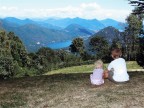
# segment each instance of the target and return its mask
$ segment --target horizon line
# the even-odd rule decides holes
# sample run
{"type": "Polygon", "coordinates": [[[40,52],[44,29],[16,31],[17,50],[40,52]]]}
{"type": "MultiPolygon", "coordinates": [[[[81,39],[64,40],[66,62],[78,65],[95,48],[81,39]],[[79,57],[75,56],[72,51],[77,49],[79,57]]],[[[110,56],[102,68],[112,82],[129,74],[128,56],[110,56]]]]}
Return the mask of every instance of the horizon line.
{"type": "Polygon", "coordinates": [[[41,20],[54,19],[76,19],[76,18],[88,20],[96,20],[100,21],[110,19],[108,20],[113,20],[119,22],[123,22],[124,24],[125,21],[116,20],[116,19],[108,17],[103,19],[92,18],[88,18],[76,17],[20,17],[10,16],[6,16],[4,17],[0,17],[0,19],[11,18],[15,18],[20,20],[24,20],[28,19],[33,20],[41,20]]]}

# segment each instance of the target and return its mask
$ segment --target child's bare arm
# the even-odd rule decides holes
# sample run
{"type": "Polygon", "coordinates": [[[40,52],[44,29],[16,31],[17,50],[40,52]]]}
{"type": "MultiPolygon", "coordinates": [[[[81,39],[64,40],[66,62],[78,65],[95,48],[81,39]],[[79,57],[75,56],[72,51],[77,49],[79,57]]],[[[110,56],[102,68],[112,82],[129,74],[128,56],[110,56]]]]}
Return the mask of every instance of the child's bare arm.
{"type": "Polygon", "coordinates": [[[103,78],[105,78],[103,79],[108,78],[108,72],[110,71],[106,70],[103,72],[103,78]]]}
{"type": "Polygon", "coordinates": [[[108,70],[104,70],[104,73],[108,73],[110,71],[108,70]]]}

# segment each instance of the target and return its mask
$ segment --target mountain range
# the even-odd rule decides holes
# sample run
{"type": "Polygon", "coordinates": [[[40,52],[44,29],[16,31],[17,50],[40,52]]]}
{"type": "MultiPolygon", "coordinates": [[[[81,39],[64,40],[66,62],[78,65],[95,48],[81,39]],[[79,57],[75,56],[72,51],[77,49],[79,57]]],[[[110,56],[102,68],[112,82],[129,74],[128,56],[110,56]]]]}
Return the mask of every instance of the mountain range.
{"type": "Polygon", "coordinates": [[[61,19],[57,18],[55,19],[51,18],[43,21],[53,25],[58,26],[62,28],[64,28],[71,24],[77,24],[82,26],[88,29],[95,31],[97,31],[109,26],[112,26],[120,30],[123,30],[125,28],[126,24],[115,20],[109,18],[107,19],[102,20],[92,19],[84,19],[78,17],[74,18],[65,18],[61,19]]]}
{"type": "Polygon", "coordinates": [[[112,26],[120,30],[124,30],[123,29],[126,25],[127,24],[116,21],[112,19],[107,19],[100,21],[96,19],[88,20],[89,19],[75,18],[68,18],[58,19],[50,18],[46,20],[40,20],[28,19],[24,19],[24,20],[12,17],[8,17],[6,18],[0,19],[0,29],[3,29],[7,31],[11,31],[13,32],[22,40],[28,51],[36,51],[39,47],[46,46],[50,43],[68,41],[66,40],[71,40],[77,37],[81,37],[85,39],[93,35],[100,30],[106,28],[104,27],[112,26]]]}
{"type": "Polygon", "coordinates": [[[109,19],[101,20],[101,23],[106,27],[111,26],[121,31],[123,31],[125,29],[126,25],[125,23],[119,22],[115,20],[111,19],[107,18],[109,19]]]}

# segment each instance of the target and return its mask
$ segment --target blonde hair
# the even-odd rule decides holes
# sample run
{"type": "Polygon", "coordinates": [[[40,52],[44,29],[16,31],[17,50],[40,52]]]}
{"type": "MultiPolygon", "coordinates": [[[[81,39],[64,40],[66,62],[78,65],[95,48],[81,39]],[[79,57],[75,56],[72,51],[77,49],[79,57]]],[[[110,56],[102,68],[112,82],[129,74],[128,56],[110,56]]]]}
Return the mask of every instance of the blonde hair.
{"type": "Polygon", "coordinates": [[[95,67],[95,68],[99,68],[101,65],[103,68],[103,64],[102,60],[98,60],[94,63],[95,67]]]}

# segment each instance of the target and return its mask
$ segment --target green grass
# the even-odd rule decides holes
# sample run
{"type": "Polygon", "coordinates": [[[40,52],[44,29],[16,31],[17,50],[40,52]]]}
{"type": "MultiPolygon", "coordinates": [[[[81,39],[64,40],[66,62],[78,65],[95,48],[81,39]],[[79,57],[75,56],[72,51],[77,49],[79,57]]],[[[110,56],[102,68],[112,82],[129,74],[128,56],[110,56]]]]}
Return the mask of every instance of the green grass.
{"type": "MultiPolygon", "coordinates": [[[[91,65],[87,65],[77,66],[69,67],[61,69],[51,71],[45,74],[45,75],[60,74],[61,73],[62,74],[77,73],[91,73],[94,68],[94,64],[89,64],[91,65]]],[[[127,62],[127,68],[130,69],[141,69],[143,68],[139,66],[136,61],[131,61],[127,62]]],[[[108,64],[104,64],[104,69],[107,69],[105,68],[109,65],[108,64]]]]}
{"type": "Polygon", "coordinates": [[[127,62],[127,68],[130,69],[141,69],[143,68],[139,66],[136,61],[129,61],[131,62],[127,62]]]}

